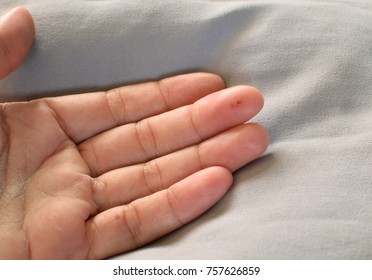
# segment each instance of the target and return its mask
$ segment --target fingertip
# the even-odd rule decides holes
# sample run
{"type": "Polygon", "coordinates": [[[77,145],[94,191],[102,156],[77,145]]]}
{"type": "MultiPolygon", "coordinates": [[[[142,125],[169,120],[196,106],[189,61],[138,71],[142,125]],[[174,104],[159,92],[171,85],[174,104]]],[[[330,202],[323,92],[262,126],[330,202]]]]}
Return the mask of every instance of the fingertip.
{"type": "Polygon", "coordinates": [[[2,62],[0,66],[0,79],[5,77],[17,68],[22,62],[28,53],[32,45],[35,34],[35,25],[32,17],[30,13],[26,8],[19,6],[2,16],[0,20],[0,59],[2,62]]]}
{"type": "Polygon", "coordinates": [[[215,74],[200,72],[193,73],[183,74],[171,77],[165,78],[159,81],[160,88],[164,98],[166,101],[169,109],[174,109],[183,106],[191,104],[200,99],[208,95],[221,90],[225,88],[225,84],[222,78],[215,74]]]}
{"type": "Polygon", "coordinates": [[[213,73],[203,72],[194,72],[196,73],[191,73],[183,75],[181,75],[192,81],[197,81],[200,87],[205,88],[203,89],[209,93],[212,93],[221,90],[225,88],[225,83],[221,76],[218,75],[213,73]]]}
{"type": "Polygon", "coordinates": [[[215,85],[216,87],[216,91],[222,89],[226,87],[225,82],[222,77],[216,74],[212,73],[205,72],[201,72],[199,73],[205,77],[205,79],[209,79],[211,83],[215,85]]]}
{"type": "Polygon", "coordinates": [[[226,88],[225,83],[221,76],[220,76],[216,74],[204,72],[200,72],[198,73],[194,73],[195,77],[197,77],[199,86],[202,90],[204,92],[205,92],[204,96],[218,92],[226,88]]]}
{"type": "Polygon", "coordinates": [[[211,185],[221,189],[220,195],[222,195],[232,186],[233,182],[233,176],[230,170],[229,171],[226,167],[220,166],[213,166],[206,169],[202,170],[203,171],[210,174],[211,180],[211,185]]]}
{"type": "MultiPolygon", "coordinates": [[[[244,85],[239,85],[230,89],[238,94],[236,100],[232,100],[232,106],[243,105],[247,110],[244,115],[246,115],[251,119],[261,111],[264,105],[264,97],[262,93],[256,88],[252,86],[244,85]]],[[[269,136],[268,132],[265,127],[257,123],[250,123],[248,124],[251,128],[252,142],[257,144],[257,150],[259,153],[259,155],[265,151],[269,143],[269,136]]],[[[229,89],[225,90],[228,91],[229,89]]]]}
{"type": "MultiPolygon", "coordinates": [[[[14,24],[19,24],[19,28],[23,31],[24,41],[25,45],[29,47],[27,47],[28,50],[31,46],[36,33],[35,29],[35,23],[31,14],[28,9],[22,6],[19,6],[15,8],[10,12],[14,15],[14,24]]],[[[26,54],[28,51],[27,49],[26,54]]]]}
{"type": "MultiPolygon", "coordinates": [[[[257,157],[261,155],[266,149],[269,144],[270,138],[269,134],[266,128],[260,124],[256,123],[250,123],[248,124],[251,128],[252,138],[251,137],[252,142],[257,146],[257,157]]],[[[241,91],[245,93],[248,97],[248,102],[253,111],[251,117],[255,115],[260,112],[264,105],[264,97],[262,93],[257,88],[250,86],[244,85],[246,86],[239,86],[243,88],[241,91]]]]}
{"type": "Polygon", "coordinates": [[[13,12],[22,16],[25,21],[28,28],[30,29],[31,33],[31,34],[35,34],[35,24],[32,16],[29,10],[26,8],[22,6],[17,6],[13,11],[13,12]]]}
{"type": "Polygon", "coordinates": [[[257,103],[259,104],[260,110],[263,108],[264,104],[264,97],[260,90],[254,87],[250,86],[249,85],[249,90],[251,95],[255,96],[257,103]]]}
{"type": "Polygon", "coordinates": [[[241,91],[249,97],[249,103],[255,108],[257,113],[263,108],[264,104],[264,98],[261,92],[256,88],[252,86],[246,85],[243,85],[239,86],[235,86],[241,89],[241,91]]]}
{"type": "Polygon", "coordinates": [[[269,134],[266,128],[261,125],[262,124],[254,123],[250,123],[249,125],[251,128],[252,134],[251,138],[251,142],[255,147],[254,151],[255,150],[257,154],[258,158],[267,148],[269,144],[270,138],[269,134]]]}
{"type": "Polygon", "coordinates": [[[175,196],[178,203],[177,209],[178,215],[184,223],[186,223],[196,218],[210,208],[222,198],[230,188],[233,182],[233,177],[231,172],[227,168],[220,166],[214,166],[202,170],[194,174],[174,185],[170,189],[175,196]]]}
{"type": "Polygon", "coordinates": [[[221,90],[213,94],[207,96],[197,101],[191,113],[193,113],[193,121],[198,128],[199,132],[203,137],[208,138],[230,128],[247,122],[260,112],[264,103],[262,94],[255,87],[240,85],[221,90]]]}

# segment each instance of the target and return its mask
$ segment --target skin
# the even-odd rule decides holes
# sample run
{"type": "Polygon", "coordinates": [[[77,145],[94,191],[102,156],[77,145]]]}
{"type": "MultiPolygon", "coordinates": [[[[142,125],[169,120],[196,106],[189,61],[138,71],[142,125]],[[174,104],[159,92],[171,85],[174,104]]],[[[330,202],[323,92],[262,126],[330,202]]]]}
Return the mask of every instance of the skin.
{"type": "MultiPolygon", "coordinates": [[[[263,105],[263,98],[257,89],[247,86],[237,86],[226,89],[221,78],[215,75],[206,73],[192,73],[164,79],[160,81],[128,86],[107,91],[34,100],[29,102],[0,103],[0,259],[102,259],[140,247],[178,228],[196,218],[220,200],[229,189],[233,181],[232,172],[260,156],[268,145],[268,133],[260,125],[246,122],[259,112],[263,105]]],[[[31,16],[25,8],[19,7],[2,17],[0,23],[0,77],[4,78],[19,66],[28,53],[35,35],[35,27],[31,16]]]]}

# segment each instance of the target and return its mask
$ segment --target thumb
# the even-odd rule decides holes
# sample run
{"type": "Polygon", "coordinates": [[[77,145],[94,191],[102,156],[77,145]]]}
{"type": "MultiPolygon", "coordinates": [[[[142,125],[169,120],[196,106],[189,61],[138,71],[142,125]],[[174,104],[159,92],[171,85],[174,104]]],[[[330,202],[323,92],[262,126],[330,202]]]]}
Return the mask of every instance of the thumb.
{"type": "Polygon", "coordinates": [[[0,79],[4,78],[17,68],[25,58],[31,47],[35,34],[35,26],[31,15],[28,10],[22,7],[17,7],[0,18],[0,79]]]}

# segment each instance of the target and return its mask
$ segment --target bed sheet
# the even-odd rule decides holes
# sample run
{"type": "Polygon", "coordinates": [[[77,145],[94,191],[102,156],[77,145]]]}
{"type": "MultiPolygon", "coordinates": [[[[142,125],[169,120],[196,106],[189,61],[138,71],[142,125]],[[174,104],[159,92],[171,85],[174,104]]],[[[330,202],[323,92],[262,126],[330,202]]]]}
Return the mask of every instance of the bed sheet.
{"type": "Polygon", "coordinates": [[[220,74],[229,86],[240,84],[250,84],[260,89],[265,97],[265,108],[254,120],[269,129],[271,144],[263,156],[234,173],[234,187],[215,207],[190,224],[140,249],[115,257],[115,259],[372,259],[372,21],[372,1],[206,1],[188,0],[177,1],[61,0],[1,0],[0,8],[1,13],[19,4],[26,6],[34,16],[37,28],[36,42],[22,67],[0,83],[0,100],[26,100],[40,97],[111,88],[119,85],[157,79],[175,74],[202,71],[220,74]]]}

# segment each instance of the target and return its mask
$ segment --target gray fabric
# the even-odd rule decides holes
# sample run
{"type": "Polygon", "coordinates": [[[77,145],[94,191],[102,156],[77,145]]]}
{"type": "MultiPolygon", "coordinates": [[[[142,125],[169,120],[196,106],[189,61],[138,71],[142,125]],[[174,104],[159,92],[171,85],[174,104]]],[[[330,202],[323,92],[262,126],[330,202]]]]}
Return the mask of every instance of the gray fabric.
{"type": "Polygon", "coordinates": [[[229,86],[237,84],[251,84],[263,92],[266,102],[264,109],[254,120],[267,127],[271,135],[271,144],[263,157],[236,172],[234,187],[216,206],[200,218],[179,230],[145,247],[117,257],[121,259],[372,259],[372,108],[372,1],[133,1],[33,0],[27,1],[1,0],[0,12],[21,3],[28,7],[35,17],[37,28],[36,42],[24,65],[16,72],[0,83],[0,95],[3,100],[25,99],[97,89],[104,89],[123,84],[156,79],[175,74],[196,71],[207,71],[222,75],[229,86]]]}

